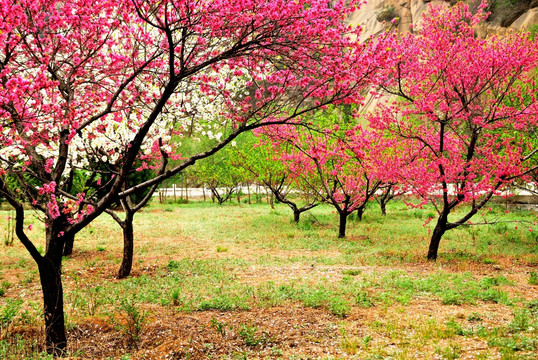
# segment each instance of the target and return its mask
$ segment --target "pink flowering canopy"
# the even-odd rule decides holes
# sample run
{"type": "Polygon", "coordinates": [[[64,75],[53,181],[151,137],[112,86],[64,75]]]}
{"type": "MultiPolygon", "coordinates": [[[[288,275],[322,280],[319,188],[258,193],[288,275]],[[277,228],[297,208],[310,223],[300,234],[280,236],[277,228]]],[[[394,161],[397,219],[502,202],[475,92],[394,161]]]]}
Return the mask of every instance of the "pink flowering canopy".
{"type": "Polygon", "coordinates": [[[126,174],[134,169],[158,168],[161,161],[183,158],[176,147],[183,136],[211,136],[224,141],[236,131],[271,123],[284,123],[310,109],[330,102],[347,101],[383,63],[387,47],[373,42],[364,46],[351,40],[361,30],[344,25],[345,17],[358,6],[358,1],[337,1],[328,6],[327,2],[316,0],[301,2],[259,0],[229,1],[138,0],[121,2],[109,0],[92,1],[2,0],[0,4],[0,80],[0,174],[10,177],[11,189],[19,198],[32,204],[54,219],[63,213],[73,222],[79,222],[97,208],[95,217],[109,204],[113,196],[93,200],[86,191],[69,197],[66,185],[74,170],[92,173],[95,185],[100,186],[101,175],[95,171],[95,163],[122,164],[115,180],[107,184],[117,196],[126,174]]]}
{"type": "Polygon", "coordinates": [[[393,135],[415,142],[408,156],[415,159],[414,164],[398,175],[403,182],[412,183],[414,191],[435,204],[447,193],[457,202],[469,202],[477,200],[533,168],[534,163],[529,160],[533,153],[533,144],[530,131],[538,122],[535,75],[534,70],[538,64],[538,46],[524,33],[514,33],[502,38],[494,36],[484,39],[475,37],[473,26],[485,17],[482,12],[472,15],[465,4],[461,3],[449,9],[433,6],[417,34],[404,35],[396,51],[400,60],[390,71],[390,85],[384,87],[389,93],[397,95],[396,100],[388,103],[370,118],[373,127],[389,130],[393,135]]]}
{"type": "Polygon", "coordinates": [[[538,124],[538,109],[535,74],[538,63],[538,43],[531,40],[528,34],[515,32],[501,38],[494,36],[484,39],[475,36],[473,26],[484,18],[484,2],[474,16],[463,2],[451,7],[433,6],[416,34],[404,35],[395,49],[398,60],[386,73],[386,82],[379,87],[392,98],[369,118],[372,127],[406,143],[406,154],[410,165],[395,173],[397,182],[405,184],[426,203],[433,203],[439,215],[432,236],[428,253],[428,260],[436,260],[440,239],[446,231],[465,224],[496,194],[514,180],[536,170],[534,130],[538,124]],[[470,203],[470,209],[458,218],[449,217],[455,207],[463,203],[470,203]]]}
{"type": "Polygon", "coordinates": [[[303,114],[331,103],[358,101],[358,93],[374,79],[389,59],[386,52],[394,38],[388,37],[363,44],[355,43],[361,28],[345,25],[346,16],[360,4],[358,0],[323,1],[243,0],[0,0],[0,191],[16,209],[16,234],[39,266],[44,295],[46,334],[49,351],[57,353],[66,346],[61,283],[61,256],[64,243],[118,200],[157,184],[218,151],[242,133],[263,126],[301,122],[303,114]],[[47,252],[42,256],[24,232],[25,203],[42,212],[47,229],[47,252]],[[182,154],[179,150],[183,137],[209,137],[214,145],[196,154],[182,154]],[[157,169],[152,179],[132,185],[127,178],[136,170],[157,169]],[[176,166],[167,165],[170,160],[176,160],[176,166]]]}
{"type": "MultiPolygon", "coordinates": [[[[400,143],[392,138],[384,137],[382,132],[365,128],[351,115],[347,121],[343,121],[343,109],[333,107],[316,113],[317,119],[307,126],[297,126],[287,125],[262,130],[270,137],[275,153],[279,154],[280,160],[289,170],[293,179],[303,187],[307,187],[326,202],[332,205],[341,216],[341,224],[355,209],[362,213],[367,203],[372,199],[383,184],[387,184],[395,176],[387,170],[389,163],[397,169],[399,164],[406,160],[396,150],[400,143]]],[[[339,236],[345,237],[345,224],[343,224],[339,236]]]]}

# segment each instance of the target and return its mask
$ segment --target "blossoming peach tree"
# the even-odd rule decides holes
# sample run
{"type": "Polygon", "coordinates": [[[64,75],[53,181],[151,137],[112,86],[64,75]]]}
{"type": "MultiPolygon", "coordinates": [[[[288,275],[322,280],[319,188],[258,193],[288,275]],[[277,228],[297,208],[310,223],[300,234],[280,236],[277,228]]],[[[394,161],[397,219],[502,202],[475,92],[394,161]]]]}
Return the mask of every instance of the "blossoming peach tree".
{"type": "Polygon", "coordinates": [[[350,101],[383,64],[388,45],[373,41],[362,45],[351,41],[360,30],[345,25],[345,17],[358,6],[358,1],[208,0],[68,0],[0,0],[0,192],[16,210],[16,235],[38,266],[43,293],[47,351],[61,355],[66,349],[62,279],[62,253],[66,240],[84,228],[116,202],[138,191],[155,185],[218,151],[242,133],[262,126],[285,124],[294,118],[298,123],[306,112],[334,102],[350,101]],[[183,136],[210,125],[219,127],[217,142],[209,148],[187,157],[178,153],[176,145],[183,136]],[[43,255],[28,237],[25,216],[27,206],[39,212],[46,226],[46,250],[43,255]],[[148,180],[134,184],[126,180],[132,172],[152,166],[159,170],[148,180]],[[81,172],[87,177],[88,190],[72,195],[74,175],[81,172]],[[168,159],[182,160],[172,167],[165,165],[168,159]],[[94,166],[99,161],[109,164],[106,168],[94,166]]]}
{"type": "Polygon", "coordinates": [[[495,36],[484,39],[475,36],[473,26],[483,19],[485,3],[480,6],[477,14],[473,15],[463,2],[451,8],[433,6],[416,33],[403,36],[396,49],[400,60],[389,71],[390,83],[382,85],[385,92],[396,96],[370,118],[372,127],[383,130],[397,138],[412,142],[407,146],[408,158],[414,162],[397,174],[397,183],[404,183],[426,203],[434,204],[438,214],[437,221],[431,237],[427,258],[434,261],[437,257],[440,240],[446,231],[469,223],[470,219],[496,194],[515,179],[523,177],[536,169],[535,149],[531,136],[538,123],[535,70],[538,64],[538,44],[523,33],[513,33],[502,38],[495,36]],[[471,205],[457,218],[449,217],[462,203],[471,205]]]}
{"type": "Polygon", "coordinates": [[[360,125],[354,116],[352,121],[344,122],[340,121],[340,109],[334,108],[315,113],[322,127],[316,126],[316,121],[299,127],[288,125],[263,130],[275,148],[289,147],[285,152],[276,150],[282,163],[289,169],[292,179],[301,184],[323,201],[333,206],[339,217],[338,237],[342,238],[346,236],[347,219],[355,210],[361,219],[366,206],[375,196],[382,185],[387,183],[386,177],[389,158],[392,166],[397,157],[390,155],[394,140],[383,136],[381,132],[367,129],[360,125]]]}

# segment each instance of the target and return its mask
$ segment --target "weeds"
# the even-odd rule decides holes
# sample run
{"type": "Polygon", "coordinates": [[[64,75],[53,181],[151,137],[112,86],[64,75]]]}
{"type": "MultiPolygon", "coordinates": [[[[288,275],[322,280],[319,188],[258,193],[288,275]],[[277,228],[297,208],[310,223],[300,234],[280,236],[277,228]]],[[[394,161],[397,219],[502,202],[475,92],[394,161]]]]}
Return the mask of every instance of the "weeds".
{"type": "Polygon", "coordinates": [[[340,317],[344,317],[348,316],[351,310],[351,308],[347,301],[338,296],[334,297],[332,297],[329,302],[329,309],[331,312],[333,314],[340,317]]]}
{"type": "Polygon", "coordinates": [[[70,295],[72,299],[72,307],[78,309],[81,313],[93,316],[97,314],[101,306],[105,301],[103,295],[103,291],[102,286],[95,286],[87,287],[82,285],[80,279],[74,272],[71,276],[77,287],[70,295]]]}
{"type": "Polygon", "coordinates": [[[487,330],[482,328],[475,333],[488,341],[488,346],[498,348],[504,359],[520,358],[523,359],[532,359],[538,349],[538,312],[533,308],[536,301],[532,301],[527,304],[525,308],[515,310],[513,320],[506,325],[497,327],[487,330]]]}
{"type": "Polygon", "coordinates": [[[459,345],[451,345],[442,349],[438,348],[436,352],[440,355],[441,355],[444,360],[455,360],[461,357],[461,349],[459,345]]]}
{"type": "MultiPolygon", "coordinates": [[[[228,324],[227,323],[218,321],[215,317],[212,317],[210,321],[211,326],[223,337],[226,337],[226,333],[228,326],[228,324]]],[[[233,328],[230,324],[229,329],[232,330],[233,330],[233,328]]]]}
{"type": "Polygon", "coordinates": [[[178,306],[180,304],[181,294],[181,289],[179,288],[175,288],[171,291],[170,295],[172,302],[172,303],[174,306],[178,306]]]}
{"type": "Polygon", "coordinates": [[[14,212],[10,211],[8,216],[7,219],[7,225],[6,232],[4,235],[4,244],[7,246],[12,246],[14,242],[15,226],[14,212]]]}
{"type": "Polygon", "coordinates": [[[347,332],[344,328],[341,328],[340,331],[341,336],[340,347],[346,354],[351,355],[355,355],[359,350],[362,346],[362,342],[360,338],[352,336],[349,336],[347,332]]]}
{"type": "Polygon", "coordinates": [[[126,338],[129,346],[137,348],[145,324],[147,320],[148,313],[140,309],[139,303],[137,301],[134,296],[130,296],[121,300],[117,310],[115,313],[110,315],[110,318],[116,329],[122,332],[126,338]]]}
{"type": "Polygon", "coordinates": [[[530,274],[529,281],[528,281],[530,285],[538,285],[538,272],[532,271],[530,271],[530,274]]]}
{"type": "Polygon", "coordinates": [[[355,301],[356,300],[357,305],[362,308],[369,308],[374,306],[374,304],[370,297],[366,291],[359,291],[356,295],[355,301]]]}
{"type": "Polygon", "coordinates": [[[19,314],[22,304],[22,300],[7,299],[6,305],[0,310],[0,338],[4,339],[7,335],[9,338],[10,328],[13,323],[15,319],[19,314]]]}
{"type": "Polygon", "coordinates": [[[12,285],[11,283],[7,281],[3,281],[0,285],[0,297],[6,296],[5,295],[7,291],[11,286],[12,285]]]}
{"type": "Polygon", "coordinates": [[[24,339],[21,334],[16,334],[3,340],[0,340],[0,359],[7,360],[53,360],[53,356],[43,352],[43,347],[39,344],[37,340],[31,341],[24,339]]]}
{"type": "Polygon", "coordinates": [[[481,314],[476,312],[472,312],[467,318],[468,321],[471,322],[481,322],[483,319],[481,314]]]}
{"type": "Polygon", "coordinates": [[[263,343],[267,343],[269,340],[266,333],[264,333],[261,335],[257,335],[258,330],[257,326],[251,324],[249,325],[245,324],[241,324],[241,326],[238,332],[239,337],[244,341],[247,346],[253,347],[263,343]]]}

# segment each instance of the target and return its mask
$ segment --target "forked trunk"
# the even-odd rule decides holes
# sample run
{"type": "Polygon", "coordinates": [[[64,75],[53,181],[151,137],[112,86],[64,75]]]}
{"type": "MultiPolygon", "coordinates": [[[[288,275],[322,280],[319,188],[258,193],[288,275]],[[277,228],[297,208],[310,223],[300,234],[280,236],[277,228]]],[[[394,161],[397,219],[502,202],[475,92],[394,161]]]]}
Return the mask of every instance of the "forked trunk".
{"type": "Polygon", "coordinates": [[[118,274],[118,278],[121,279],[125,278],[129,276],[132,268],[134,247],[134,242],[133,219],[133,215],[127,214],[125,220],[122,225],[124,241],[122,262],[118,274]]]}
{"type": "Polygon", "coordinates": [[[43,293],[46,342],[46,348],[48,353],[56,356],[60,356],[64,354],[67,344],[64,319],[63,292],[61,273],[62,256],[65,243],[65,239],[56,226],[52,225],[50,231],[47,231],[47,239],[48,249],[46,254],[38,264],[41,284],[43,293]]]}
{"type": "Polygon", "coordinates": [[[441,215],[438,220],[431,237],[430,243],[427,256],[427,260],[432,261],[436,261],[437,258],[440,241],[442,237],[447,230],[447,215],[441,215]]]}
{"type": "Polygon", "coordinates": [[[348,213],[344,211],[343,211],[339,213],[339,231],[338,238],[344,238],[346,235],[346,228],[348,213]]]}

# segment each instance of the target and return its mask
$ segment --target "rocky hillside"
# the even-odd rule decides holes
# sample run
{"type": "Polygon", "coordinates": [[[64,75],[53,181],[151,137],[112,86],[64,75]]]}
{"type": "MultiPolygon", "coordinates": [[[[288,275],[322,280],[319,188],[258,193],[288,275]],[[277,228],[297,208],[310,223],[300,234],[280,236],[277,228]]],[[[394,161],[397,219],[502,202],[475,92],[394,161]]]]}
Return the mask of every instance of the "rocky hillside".
{"type": "MultiPolygon", "coordinates": [[[[437,3],[449,6],[456,0],[449,1],[433,0],[367,0],[367,4],[364,5],[349,18],[350,23],[360,25],[363,29],[360,41],[363,41],[370,37],[391,28],[396,28],[401,32],[408,32],[411,28],[419,26],[423,16],[431,4],[437,3]]],[[[491,13],[486,21],[480,24],[476,29],[477,35],[483,37],[494,34],[503,35],[509,31],[520,30],[526,28],[538,30],[538,0],[491,0],[496,2],[489,6],[488,12],[491,13]]],[[[385,101],[386,97],[374,97],[368,94],[360,111],[366,113],[374,110],[378,103],[385,101]]],[[[479,0],[469,1],[471,7],[476,7],[480,4],[479,0]]]]}
{"type": "MultiPolygon", "coordinates": [[[[363,6],[350,17],[350,23],[361,25],[363,29],[362,40],[379,33],[390,27],[396,27],[401,32],[408,32],[412,26],[417,26],[420,22],[424,13],[432,3],[441,3],[450,6],[451,2],[435,0],[368,0],[367,4],[363,6]]],[[[519,30],[525,27],[538,26],[538,0],[493,0],[488,9],[491,13],[487,21],[477,28],[477,35],[486,36],[490,34],[497,34],[501,35],[511,30],[519,30]]],[[[471,1],[470,5],[476,7],[479,1],[471,1]]]]}

